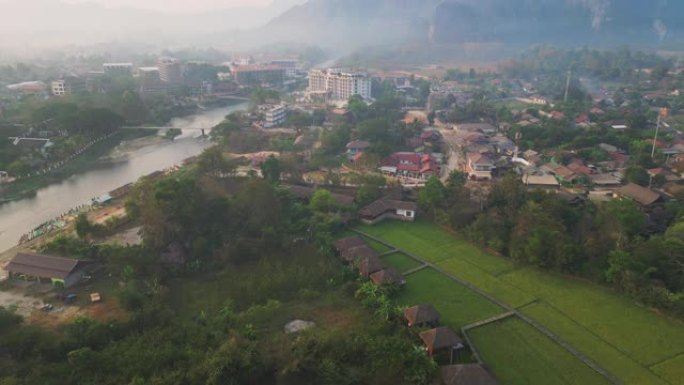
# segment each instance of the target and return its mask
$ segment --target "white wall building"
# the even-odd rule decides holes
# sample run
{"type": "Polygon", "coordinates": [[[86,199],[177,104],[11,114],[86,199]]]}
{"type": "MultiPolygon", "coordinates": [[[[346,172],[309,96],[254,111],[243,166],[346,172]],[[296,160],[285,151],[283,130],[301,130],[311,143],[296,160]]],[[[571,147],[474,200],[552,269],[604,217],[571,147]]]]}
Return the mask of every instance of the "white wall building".
{"type": "Polygon", "coordinates": [[[270,108],[265,112],[264,128],[270,128],[279,127],[284,124],[287,118],[287,109],[285,105],[277,105],[270,108]]]}
{"type": "Polygon", "coordinates": [[[309,72],[309,91],[314,93],[327,92],[331,100],[338,101],[347,101],[351,96],[358,95],[367,100],[371,100],[371,79],[367,74],[355,72],[345,72],[338,70],[331,69],[323,70],[316,69],[309,72]]]}

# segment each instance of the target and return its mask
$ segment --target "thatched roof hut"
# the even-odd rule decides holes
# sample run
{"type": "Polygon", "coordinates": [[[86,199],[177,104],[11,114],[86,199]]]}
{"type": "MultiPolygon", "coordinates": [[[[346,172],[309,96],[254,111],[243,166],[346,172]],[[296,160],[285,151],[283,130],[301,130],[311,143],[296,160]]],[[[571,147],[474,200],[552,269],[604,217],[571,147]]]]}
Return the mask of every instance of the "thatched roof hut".
{"type": "Polygon", "coordinates": [[[353,263],[361,259],[372,257],[378,257],[378,253],[368,245],[364,245],[348,249],[341,253],[342,258],[348,263],[353,263]]]}
{"type": "Polygon", "coordinates": [[[417,306],[410,307],[404,310],[404,316],[408,323],[409,327],[425,325],[431,325],[439,323],[440,315],[438,311],[431,305],[415,305],[417,306]]]}
{"type": "Polygon", "coordinates": [[[357,260],[356,265],[359,271],[360,275],[367,278],[372,274],[381,270],[385,268],[385,266],[381,259],[376,255],[372,255],[370,256],[364,257],[357,260]]]}
{"type": "Polygon", "coordinates": [[[379,286],[384,285],[390,285],[394,284],[399,285],[405,285],[406,281],[405,277],[395,268],[390,267],[371,274],[370,278],[375,284],[379,286]]]}
{"type": "Polygon", "coordinates": [[[435,351],[448,349],[446,350],[452,351],[458,349],[463,348],[463,344],[461,338],[451,329],[447,327],[439,327],[422,332],[419,335],[426,347],[429,355],[432,356],[435,351]]]}

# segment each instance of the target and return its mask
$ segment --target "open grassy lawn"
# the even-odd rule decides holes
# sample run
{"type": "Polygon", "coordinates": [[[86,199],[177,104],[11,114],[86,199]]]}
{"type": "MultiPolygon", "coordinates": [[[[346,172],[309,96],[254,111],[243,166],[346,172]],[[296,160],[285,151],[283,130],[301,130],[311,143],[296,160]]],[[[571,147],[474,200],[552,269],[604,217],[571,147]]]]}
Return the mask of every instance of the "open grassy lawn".
{"type": "Polygon", "coordinates": [[[402,253],[397,252],[382,257],[383,262],[390,266],[395,268],[401,272],[406,272],[413,269],[417,268],[422,265],[415,260],[409,257],[402,253]]]}
{"type": "MultiPolygon", "coordinates": [[[[635,304],[629,299],[600,286],[587,282],[568,278],[526,267],[506,275],[503,279],[543,300],[556,310],[643,365],[648,366],[664,361],[684,352],[684,323],[658,314],[635,304]]],[[[562,329],[557,333],[565,339],[562,329]]],[[[552,328],[554,324],[547,325],[552,328]]]]}
{"type": "Polygon", "coordinates": [[[469,333],[482,358],[493,371],[497,377],[500,383],[508,385],[528,385],[532,384],[555,385],[608,385],[608,381],[554,342],[519,319],[514,317],[472,330],[469,333]]]}
{"type": "Polygon", "coordinates": [[[684,385],[684,354],[677,357],[654,366],[651,369],[656,373],[673,385],[684,385]]]}
{"type": "Polygon", "coordinates": [[[436,265],[452,274],[473,284],[482,290],[495,296],[509,305],[516,307],[525,305],[535,300],[535,296],[521,290],[499,278],[502,274],[512,271],[516,268],[512,262],[485,252],[470,243],[457,239],[451,234],[426,221],[418,221],[414,223],[396,222],[384,222],[375,226],[365,226],[360,229],[369,234],[385,240],[394,246],[404,249],[436,265]]]}
{"type": "MultiPolygon", "coordinates": [[[[577,349],[622,380],[625,385],[655,384],[662,385],[666,383],[647,368],[629,357],[619,350],[550,306],[542,302],[531,305],[521,309],[524,313],[542,324],[548,329],[568,341],[577,349]]],[[[648,343],[648,338],[638,338],[644,343],[648,343]]]]}
{"type": "MultiPolygon", "coordinates": [[[[671,384],[682,384],[684,358],[684,323],[656,313],[640,306],[629,299],[599,285],[527,267],[517,267],[506,259],[489,254],[425,221],[413,223],[386,222],[373,227],[365,226],[360,229],[433,263],[441,269],[470,283],[510,305],[518,308],[553,332],[627,384],[666,384],[666,379],[671,384]]],[[[497,355],[490,355],[495,359],[502,359],[497,355]]],[[[499,363],[492,360],[491,365],[499,363]]]]}
{"type": "Polygon", "coordinates": [[[431,304],[441,313],[441,323],[453,327],[457,330],[466,325],[495,316],[504,312],[499,306],[442,274],[430,268],[426,268],[407,277],[407,283],[401,290],[398,300],[402,305],[411,306],[419,304],[431,304]]]}
{"type": "Polygon", "coordinates": [[[429,262],[437,264],[441,261],[454,257],[468,262],[478,267],[494,277],[515,269],[514,264],[502,258],[486,253],[469,243],[458,239],[449,233],[429,222],[420,220],[412,223],[406,222],[395,222],[387,221],[374,226],[363,226],[360,230],[384,240],[395,246],[417,255],[429,262]]]}

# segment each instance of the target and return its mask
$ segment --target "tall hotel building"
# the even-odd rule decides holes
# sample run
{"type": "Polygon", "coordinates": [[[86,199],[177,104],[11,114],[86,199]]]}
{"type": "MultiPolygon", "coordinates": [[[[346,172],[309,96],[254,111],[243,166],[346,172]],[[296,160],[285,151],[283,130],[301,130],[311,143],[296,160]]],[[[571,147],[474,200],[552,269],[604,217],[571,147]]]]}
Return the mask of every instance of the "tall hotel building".
{"type": "Polygon", "coordinates": [[[358,95],[367,100],[371,99],[371,78],[366,74],[354,72],[344,72],[339,70],[329,69],[325,70],[315,69],[309,72],[309,92],[316,93],[322,93],[327,92],[330,99],[337,101],[347,101],[351,96],[358,95]]]}

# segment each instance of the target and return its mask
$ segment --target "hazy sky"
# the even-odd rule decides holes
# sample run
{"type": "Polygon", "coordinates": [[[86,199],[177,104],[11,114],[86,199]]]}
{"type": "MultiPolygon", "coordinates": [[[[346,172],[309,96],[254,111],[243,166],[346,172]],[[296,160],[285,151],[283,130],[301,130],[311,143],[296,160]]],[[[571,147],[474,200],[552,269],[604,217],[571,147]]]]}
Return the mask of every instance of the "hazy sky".
{"type": "Polygon", "coordinates": [[[179,12],[191,11],[195,12],[198,11],[236,7],[263,7],[271,5],[276,0],[142,0],[65,0],[66,2],[75,3],[81,3],[88,2],[99,3],[109,7],[119,7],[124,6],[138,8],[179,12]]]}

